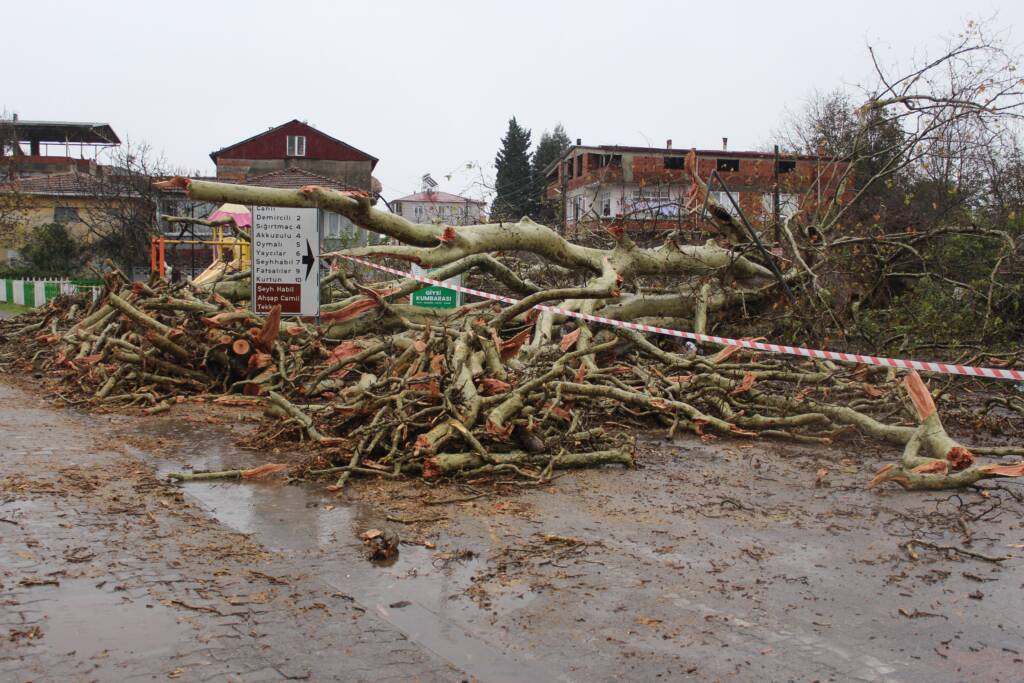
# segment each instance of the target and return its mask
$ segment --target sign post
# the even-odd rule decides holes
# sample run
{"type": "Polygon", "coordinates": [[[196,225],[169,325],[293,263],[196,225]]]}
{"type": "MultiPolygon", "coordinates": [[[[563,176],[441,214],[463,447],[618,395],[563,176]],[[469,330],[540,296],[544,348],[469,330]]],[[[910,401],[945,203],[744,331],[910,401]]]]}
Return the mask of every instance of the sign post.
{"type": "MultiPolygon", "coordinates": [[[[414,292],[411,296],[412,305],[429,308],[454,309],[461,305],[461,293],[455,290],[437,286],[429,286],[414,292]]],[[[430,276],[430,271],[413,264],[412,269],[412,275],[430,276]]],[[[461,275],[458,275],[443,282],[461,286],[461,275]]]]}
{"type": "Polygon", "coordinates": [[[291,208],[254,206],[252,210],[252,299],[253,311],[258,314],[267,314],[274,305],[280,304],[282,314],[312,317],[319,315],[319,267],[320,245],[318,222],[318,210],[314,208],[291,208]]]}

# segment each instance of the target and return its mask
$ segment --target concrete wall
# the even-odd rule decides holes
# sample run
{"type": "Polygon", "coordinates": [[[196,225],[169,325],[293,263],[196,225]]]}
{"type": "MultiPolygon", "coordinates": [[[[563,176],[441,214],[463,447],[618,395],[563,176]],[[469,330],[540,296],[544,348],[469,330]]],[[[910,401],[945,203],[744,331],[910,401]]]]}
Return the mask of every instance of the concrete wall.
{"type": "Polygon", "coordinates": [[[80,159],[64,156],[31,155],[16,157],[4,157],[5,171],[9,170],[16,175],[43,175],[76,171],[84,173],[95,173],[97,166],[95,162],[87,159],[80,159]]]}

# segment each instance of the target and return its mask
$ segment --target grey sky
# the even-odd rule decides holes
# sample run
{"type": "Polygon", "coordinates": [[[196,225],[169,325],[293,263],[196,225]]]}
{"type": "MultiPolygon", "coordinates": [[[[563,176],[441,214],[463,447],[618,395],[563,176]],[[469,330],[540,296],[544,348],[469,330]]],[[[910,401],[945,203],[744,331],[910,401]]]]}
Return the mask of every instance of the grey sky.
{"type": "Polygon", "coordinates": [[[445,190],[480,195],[470,184],[481,172],[464,166],[477,161],[488,175],[508,118],[514,114],[537,137],[561,121],[570,136],[591,144],[661,145],[670,137],[677,147],[717,147],[727,135],[732,149],[763,146],[788,107],[796,109],[811,90],[854,84],[871,75],[865,44],[876,44],[887,61],[907,61],[975,18],[993,18],[1019,44],[1024,2],[922,2],[649,2],[645,0],[572,2],[374,2],[146,2],[33,2],[10,3],[4,10],[4,48],[0,54],[0,106],[25,118],[109,122],[123,139],[149,142],[174,164],[212,174],[209,152],[291,119],[301,119],[381,159],[376,172],[389,199],[417,190],[420,174],[430,171],[445,190]]]}

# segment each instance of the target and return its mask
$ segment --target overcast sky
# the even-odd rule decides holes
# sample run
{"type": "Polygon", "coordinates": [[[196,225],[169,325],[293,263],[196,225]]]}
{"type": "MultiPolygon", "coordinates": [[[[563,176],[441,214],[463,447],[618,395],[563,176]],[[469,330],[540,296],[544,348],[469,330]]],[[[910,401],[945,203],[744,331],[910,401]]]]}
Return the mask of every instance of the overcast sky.
{"type": "Polygon", "coordinates": [[[1015,45],[1021,44],[1024,2],[965,1],[753,2],[544,1],[486,2],[321,2],[133,1],[32,2],[5,3],[3,48],[0,52],[0,108],[26,119],[109,122],[123,139],[149,142],[173,164],[212,175],[208,153],[296,117],[381,159],[375,172],[390,199],[418,189],[420,175],[430,171],[444,190],[480,195],[470,183],[482,173],[493,177],[493,157],[511,115],[533,131],[533,140],[559,122],[586,144],[662,145],[670,137],[676,147],[718,147],[727,135],[731,150],[763,147],[788,108],[798,109],[811,90],[857,85],[871,74],[865,45],[877,45],[888,62],[905,62],[941,43],[970,19],[993,18],[1015,45]]]}

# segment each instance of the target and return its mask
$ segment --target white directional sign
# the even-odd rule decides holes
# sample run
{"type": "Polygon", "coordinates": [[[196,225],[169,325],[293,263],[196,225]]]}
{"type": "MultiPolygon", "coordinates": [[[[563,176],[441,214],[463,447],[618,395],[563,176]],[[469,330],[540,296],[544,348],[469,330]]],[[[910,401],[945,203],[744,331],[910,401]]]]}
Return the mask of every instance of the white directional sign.
{"type": "Polygon", "coordinates": [[[319,315],[319,264],[320,246],[317,209],[254,206],[252,210],[252,257],[253,311],[259,314],[267,313],[276,304],[280,304],[283,314],[314,316],[319,315]]]}

